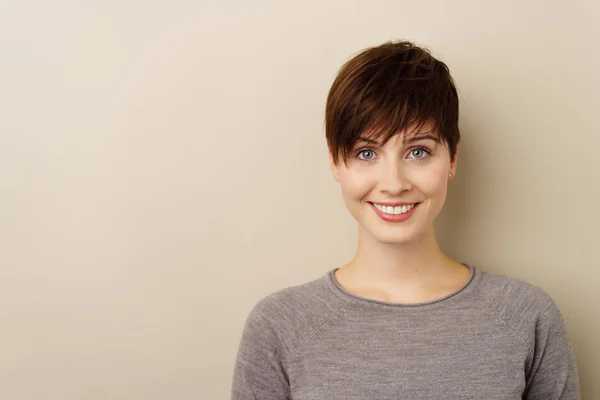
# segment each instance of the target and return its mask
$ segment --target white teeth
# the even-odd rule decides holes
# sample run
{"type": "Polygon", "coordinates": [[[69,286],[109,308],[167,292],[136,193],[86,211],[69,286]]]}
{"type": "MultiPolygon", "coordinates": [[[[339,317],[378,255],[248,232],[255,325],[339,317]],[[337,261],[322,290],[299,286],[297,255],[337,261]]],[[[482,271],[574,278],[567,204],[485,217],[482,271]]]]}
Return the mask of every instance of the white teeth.
{"type": "Polygon", "coordinates": [[[373,203],[376,208],[383,212],[387,214],[397,215],[405,213],[411,210],[415,205],[415,204],[394,207],[381,205],[374,203],[373,203]]]}

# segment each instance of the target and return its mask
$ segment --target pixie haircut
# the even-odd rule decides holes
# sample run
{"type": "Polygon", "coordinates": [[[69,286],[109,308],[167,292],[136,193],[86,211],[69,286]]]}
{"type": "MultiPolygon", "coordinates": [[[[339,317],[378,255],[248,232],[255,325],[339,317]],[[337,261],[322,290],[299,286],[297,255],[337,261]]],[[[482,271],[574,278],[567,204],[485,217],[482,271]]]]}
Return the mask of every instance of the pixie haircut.
{"type": "Polygon", "coordinates": [[[447,65],[433,57],[428,49],[422,48],[408,41],[389,42],[364,50],[345,63],[341,68],[329,91],[326,104],[325,125],[327,144],[336,165],[342,159],[346,165],[355,145],[361,137],[373,140],[383,145],[396,134],[405,131],[404,139],[411,137],[423,132],[424,127],[449,149],[451,161],[454,157],[460,137],[458,122],[459,105],[457,91],[447,65]]]}

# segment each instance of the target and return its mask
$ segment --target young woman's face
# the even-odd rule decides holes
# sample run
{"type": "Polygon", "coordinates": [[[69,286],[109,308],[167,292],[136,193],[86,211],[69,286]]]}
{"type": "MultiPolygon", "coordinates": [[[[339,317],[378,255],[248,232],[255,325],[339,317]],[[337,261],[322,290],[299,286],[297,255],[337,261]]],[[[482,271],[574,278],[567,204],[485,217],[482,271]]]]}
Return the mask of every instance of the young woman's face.
{"type": "Polygon", "coordinates": [[[380,242],[390,244],[406,242],[424,235],[433,229],[433,221],[439,213],[445,201],[450,174],[454,176],[458,151],[451,163],[448,149],[443,143],[439,143],[431,133],[420,133],[403,142],[403,132],[391,138],[383,147],[367,140],[357,142],[350,155],[347,166],[342,162],[335,166],[330,154],[331,167],[335,179],[340,183],[344,201],[350,212],[364,230],[380,242]]]}

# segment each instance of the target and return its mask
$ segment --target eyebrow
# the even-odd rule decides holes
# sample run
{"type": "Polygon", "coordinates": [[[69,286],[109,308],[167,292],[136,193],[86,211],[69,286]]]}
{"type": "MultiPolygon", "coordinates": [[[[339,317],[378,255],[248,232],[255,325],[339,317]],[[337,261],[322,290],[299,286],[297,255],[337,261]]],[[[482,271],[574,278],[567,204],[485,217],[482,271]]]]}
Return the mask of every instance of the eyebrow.
{"type": "Polygon", "coordinates": [[[438,137],[431,135],[429,135],[425,134],[427,135],[422,135],[406,139],[406,143],[411,143],[422,140],[432,140],[438,143],[440,142],[440,139],[438,137]]]}
{"type": "MultiPolygon", "coordinates": [[[[423,140],[432,140],[436,142],[436,143],[440,143],[440,139],[438,137],[431,135],[425,134],[427,135],[421,135],[409,138],[405,140],[405,143],[411,143],[423,140]]],[[[379,142],[375,140],[369,138],[363,137],[359,137],[357,141],[372,144],[379,145],[379,142]]]]}

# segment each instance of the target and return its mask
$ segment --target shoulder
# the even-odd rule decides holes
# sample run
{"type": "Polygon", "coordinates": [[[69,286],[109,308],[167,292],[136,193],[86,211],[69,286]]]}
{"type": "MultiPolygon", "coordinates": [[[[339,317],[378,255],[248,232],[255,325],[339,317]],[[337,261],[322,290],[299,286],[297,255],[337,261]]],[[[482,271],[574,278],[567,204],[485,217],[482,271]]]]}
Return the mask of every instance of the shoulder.
{"type": "Polygon", "coordinates": [[[495,316],[503,321],[529,345],[534,344],[531,342],[540,326],[555,323],[562,324],[562,317],[555,301],[547,291],[536,285],[517,278],[488,272],[483,272],[481,292],[484,296],[484,304],[495,316]]]}
{"type": "Polygon", "coordinates": [[[563,317],[553,298],[543,289],[533,284],[514,278],[486,273],[482,293],[486,290],[490,293],[485,302],[489,310],[505,323],[513,333],[517,335],[527,348],[527,355],[525,361],[525,373],[527,385],[525,398],[547,398],[551,393],[562,394],[561,398],[579,398],[579,387],[576,362],[563,317]]]}
{"type": "Polygon", "coordinates": [[[543,312],[555,304],[553,298],[543,289],[536,285],[514,277],[488,272],[484,272],[483,286],[493,304],[497,308],[504,308],[516,310],[516,309],[543,312]]]}
{"type": "Polygon", "coordinates": [[[345,303],[329,290],[325,275],[317,279],[301,284],[284,288],[266,295],[256,302],[249,314],[246,322],[247,330],[250,326],[255,330],[267,331],[272,333],[288,350],[293,352],[312,332],[340,311],[345,303]]]}

